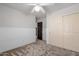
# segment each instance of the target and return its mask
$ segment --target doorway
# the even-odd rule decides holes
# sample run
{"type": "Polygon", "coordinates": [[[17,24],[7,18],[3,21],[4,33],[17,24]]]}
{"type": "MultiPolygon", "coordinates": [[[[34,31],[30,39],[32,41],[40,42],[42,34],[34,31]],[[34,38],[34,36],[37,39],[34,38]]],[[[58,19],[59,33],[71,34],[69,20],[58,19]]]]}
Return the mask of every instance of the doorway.
{"type": "Polygon", "coordinates": [[[42,29],[43,25],[42,22],[38,22],[37,25],[37,39],[42,40],[42,31],[43,27],[42,29]]]}

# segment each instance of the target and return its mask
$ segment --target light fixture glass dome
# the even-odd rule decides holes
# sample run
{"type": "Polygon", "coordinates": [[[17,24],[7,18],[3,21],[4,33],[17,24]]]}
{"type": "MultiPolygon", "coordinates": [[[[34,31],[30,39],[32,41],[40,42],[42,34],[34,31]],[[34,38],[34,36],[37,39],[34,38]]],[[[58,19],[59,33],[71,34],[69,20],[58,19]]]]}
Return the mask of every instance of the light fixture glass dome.
{"type": "Polygon", "coordinates": [[[39,12],[41,8],[40,6],[35,6],[34,8],[36,12],[39,12]]]}
{"type": "Polygon", "coordinates": [[[45,13],[45,10],[39,5],[37,5],[33,8],[32,13],[36,12],[40,12],[41,11],[43,13],[45,13]]]}

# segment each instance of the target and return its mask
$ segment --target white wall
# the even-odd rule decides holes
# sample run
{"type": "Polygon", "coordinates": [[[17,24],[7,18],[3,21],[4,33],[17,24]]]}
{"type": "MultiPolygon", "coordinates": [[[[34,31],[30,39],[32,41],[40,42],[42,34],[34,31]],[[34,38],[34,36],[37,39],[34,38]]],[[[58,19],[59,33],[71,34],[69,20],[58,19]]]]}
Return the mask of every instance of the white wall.
{"type": "Polygon", "coordinates": [[[0,5],[0,52],[2,52],[12,49],[25,45],[30,43],[35,42],[36,38],[35,28],[36,26],[34,16],[30,15],[26,15],[23,13],[15,9],[5,6],[0,5]]]}
{"type": "Polygon", "coordinates": [[[79,4],[77,4],[69,7],[55,12],[47,15],[47,34],[46,38],[47,36],[47,40],[48,42],[46,43],[50,44],[60,47],[75,51],[79,52],[79,29],[78,31],[79,27],[79,4]]]}
{"type": "Polygon", "coordinates": [[[37,24],[39,22],[43,22],[43,29],[42,27],[43,31],[42,33],[43,35],[43,40],[46,40],[46,17],[42,17],[42,18],[37,19],[37,24]]]}

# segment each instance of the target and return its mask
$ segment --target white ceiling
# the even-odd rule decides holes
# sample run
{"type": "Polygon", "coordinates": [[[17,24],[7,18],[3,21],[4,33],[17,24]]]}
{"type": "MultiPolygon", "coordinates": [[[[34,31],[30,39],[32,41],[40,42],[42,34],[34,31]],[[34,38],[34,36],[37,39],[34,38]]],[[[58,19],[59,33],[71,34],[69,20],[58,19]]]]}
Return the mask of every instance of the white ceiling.
{"type": "MultiPolygon", "coordinates": [[[[32,10],[35,5],[27,5],[31,3],[3,3],[0,5],[4,5],[9,7],[14,8],[27,14],[30,14],[32,10]]],[[[65,8],[69,6],[74,5],[74,3],[48,3],[50,4],[45,6],[45,5],[42,6],[46,12],[47,13],[55,12],[56,11],[60,9],[65,8]]],[[[36,15],[40,17],[44,15],[45,14],[39,13],[36,15]]]]}

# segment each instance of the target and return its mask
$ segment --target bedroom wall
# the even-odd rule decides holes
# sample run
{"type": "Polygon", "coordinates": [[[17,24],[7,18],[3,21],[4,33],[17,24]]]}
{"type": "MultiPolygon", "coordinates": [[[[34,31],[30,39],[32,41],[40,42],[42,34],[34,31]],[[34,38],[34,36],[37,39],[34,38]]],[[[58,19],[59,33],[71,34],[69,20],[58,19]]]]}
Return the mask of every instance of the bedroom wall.
{"type": "Polygon", "coordinates": [[[79,52],[79,4],[74,4],[76,5],[73,5],[67,8],[65,8],[61,10],[55,12],[47,15],[47,35],[46,33],[47,37],[46,35],[47,39],[47,43],[53,45],[63,48],[75,51],[79,52]]]}
{"type": "Polygon", "coordinates": [[[2,52],[12,49],[25,45],[30,43],[35,42],[36,38],[35,28],[36,26],[35,19],[33,15],[27,15],[18,10],[11,8],[7,6],[0,5],[0,52],[2,52]]]}

